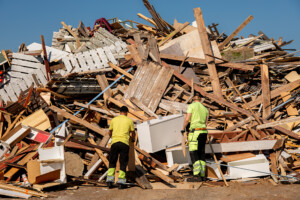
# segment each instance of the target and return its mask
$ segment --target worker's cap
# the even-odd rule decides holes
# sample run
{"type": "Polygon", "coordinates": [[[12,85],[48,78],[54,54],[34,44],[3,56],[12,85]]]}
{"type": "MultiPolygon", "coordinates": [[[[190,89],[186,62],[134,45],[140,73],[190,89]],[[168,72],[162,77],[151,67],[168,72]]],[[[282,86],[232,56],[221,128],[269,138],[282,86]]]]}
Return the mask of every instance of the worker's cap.
{"type": "Polygon", "coordinates": [[[122,106],[120,110],[120,112],[127,113],[129,111],[127,107],[126,106],[122,106]]]}

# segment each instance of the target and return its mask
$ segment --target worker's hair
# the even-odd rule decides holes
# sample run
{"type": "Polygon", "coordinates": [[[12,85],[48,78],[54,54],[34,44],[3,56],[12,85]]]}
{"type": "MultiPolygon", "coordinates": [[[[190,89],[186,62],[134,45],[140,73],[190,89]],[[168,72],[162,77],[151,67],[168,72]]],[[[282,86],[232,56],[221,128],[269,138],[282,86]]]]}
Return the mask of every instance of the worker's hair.
{"type": "Polygon", "coordinates": [[[120,110],[120,112],[124,113],[128,113],[129,110],[128,109],[126,106],[122,106],[120,110]]]}
{"type": "Polygon", "coordinates": [[[201,98],[199,94],[195,94],[193,98],[193,100],[201,100],[201,98]]]}

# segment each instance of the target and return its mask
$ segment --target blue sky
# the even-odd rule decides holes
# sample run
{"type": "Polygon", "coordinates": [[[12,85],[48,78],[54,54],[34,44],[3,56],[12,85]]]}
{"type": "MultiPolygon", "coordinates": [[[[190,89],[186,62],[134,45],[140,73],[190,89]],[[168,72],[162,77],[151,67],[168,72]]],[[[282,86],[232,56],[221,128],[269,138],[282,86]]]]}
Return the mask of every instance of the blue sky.
{"type": "MultiPolygon", "coordinates": [[[[59,22],[63,21],[67,24],[77,27],[80,19],[87,26],[93,26],[95,20],[99,18],[104,17],[108,19],[116,17],[123,20],[129,19],[143,23],[147,23],[143,20],[136,16],[138,12],[150,17],[150,15],[141,0],[115,0],[111,1],[91,0],[82,1],[76,0],[53,0],[49,1],[33,0],[0,0],[1,16],[0,49],[11,49],[15,52],[23,41],[27,45],[33,42],[40,42],[40,35],[43,34],[46,41],[46,45],[51,45],[53,31],[57,31],[62,26],[59,22]]],[[[253,0],[249,1],[227,0],[216,0],[212,1],[204,0],[200,1],[190,0],[149,0],[164,19],[172,24],[175,18],[180,22],[194,21],[193,8],[197,7],[201,7],[206,25],[213,23],[219,23],[219,33],[225,31],[227,36],[246,19],[251,13],[255,18],[243,29],[239,35],[246,37],[251,33],[257,35],[260,29],[269,37],[277,40],[281,35],[284,41],[295,40],[292,44],[283,48],[294,48],[300,51],[300,0],[253,0]]]]}

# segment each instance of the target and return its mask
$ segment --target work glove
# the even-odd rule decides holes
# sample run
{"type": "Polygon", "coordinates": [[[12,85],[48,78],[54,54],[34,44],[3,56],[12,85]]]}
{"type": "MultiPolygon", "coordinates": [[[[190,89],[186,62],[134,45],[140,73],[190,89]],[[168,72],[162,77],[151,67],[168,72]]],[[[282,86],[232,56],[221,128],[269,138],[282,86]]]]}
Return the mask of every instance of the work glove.
{"type": "Polygon", "coordinates": [[[185,132],[185,130],[181,130],[181,133],[184,134],[185,132]]]}

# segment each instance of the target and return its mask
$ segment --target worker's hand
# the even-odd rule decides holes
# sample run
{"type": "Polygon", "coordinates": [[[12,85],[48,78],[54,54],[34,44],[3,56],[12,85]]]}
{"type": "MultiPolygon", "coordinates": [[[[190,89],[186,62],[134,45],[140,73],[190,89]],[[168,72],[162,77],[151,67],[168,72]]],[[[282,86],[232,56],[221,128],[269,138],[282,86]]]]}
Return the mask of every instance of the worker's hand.
{"type": "Polygon", "coordinates": [[[135,140],[136,139],[132,138],[130,139],[133,144],[135,141],[135,140]]]}
{"type": "Polygon", "coordinates": [[[185,132],[185,130],[181,130],[181,133],[184,134],[185,132]]]}

